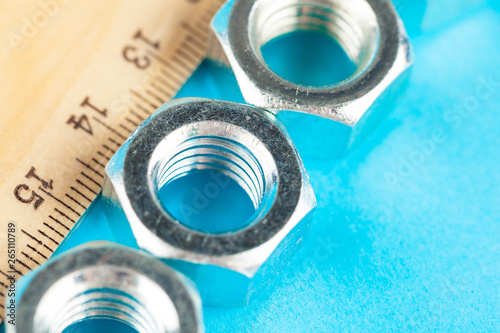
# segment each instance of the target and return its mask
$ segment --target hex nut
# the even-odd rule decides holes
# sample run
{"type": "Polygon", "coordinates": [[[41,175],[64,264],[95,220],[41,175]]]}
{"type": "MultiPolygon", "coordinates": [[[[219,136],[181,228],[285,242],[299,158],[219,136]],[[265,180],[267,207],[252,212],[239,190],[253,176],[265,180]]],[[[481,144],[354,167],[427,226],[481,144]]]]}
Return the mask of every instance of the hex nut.
{"type": "Polygon", "coordinates": [[[149,254],[112,243],[99,241],[85,244],[52,259],[24,278],[28,284],[26,289],[17,302],[18,322],[14,325],[6,324],[6,333],[61,332],[73,324],[90,319],[106,319],[118,321],[128,325],[139,332],[171,332],[200,333],[204,331],[201,310],[201,301],[194,285],[183,276],[149,254]]]}
{"type": "MultiPolygon", "coordinates": [[[[388,87],[394,84],[384,98],[389,100],[394,98],[402,81],[394,83],[413,62],[412,48],[403,24],[390,0],[310,0],[306,1],[284,0],[230,0],[221,8],[212,21],[213,39],[208,52],[211,58],[229,65],[234,73],[246,102],[277,113],[283,110],[296,111],[332,120],[338,124],[329,132],[320,132],[321,136],[328,136],[327,141],[340,147],[334,154],[341,155],[359,139],[364,137],[378,120],[390,111],[394,105],[373,105],[388,87]],[[272,39],[297,30],[317,30],[327,33],[337,40],[357,67],[356,71],[342,82],[330,86],[318,87],[303,86],[283,79],[267,66],[260,51],[261,47],[272,39]],[[379,112],[372,112],[376,106],[379,112]]],[[[314,129],[317,122],[299,116],[289,121],[303,125],[304,120],[309,121],[314,129]]],[[[301,132],[306,135],[312,131],[308,128],[301,132]]]]}
{"type": "Polygon", "coordinates": [[[193,280],[199,289],[203,304],[225,306],[243,306],[276,276],[308,231],[311,213],[316,205],[314,194],[300,158],[291,141],[273,115],[251,106],[227,102],[202,99],[179,99],[167,103],[136,129],[107,165],[103,191],[104,207],[112,229],[121,243],[142,248],[161,258],[193,280]],[[181,175],[200,169],[217,170],[234,179],[252,198],[256,211],[250,223],[245,227],[225,233],[217,234],[195,230],[184,225],[163,208],[157,193],[165,183],[181,175]]]}

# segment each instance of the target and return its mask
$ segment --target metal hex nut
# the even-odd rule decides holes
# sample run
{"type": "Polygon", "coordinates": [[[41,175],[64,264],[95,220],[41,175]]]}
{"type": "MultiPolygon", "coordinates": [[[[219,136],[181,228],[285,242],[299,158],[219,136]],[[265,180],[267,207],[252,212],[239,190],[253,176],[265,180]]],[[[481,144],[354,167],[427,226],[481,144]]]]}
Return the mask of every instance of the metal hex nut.
{"type": "Polygon", "coordinates": [[[163,263],[146,253],[108,242],[90,242],[52,259],[24,278],[28,284],[26,289],[19,298],[17,305],[19,320],[16,325],[6,324],[7,333],[61,332],[73,324],[90,319],[109,319],[125,323],[139,332],[167,332],[200,333],[204,331],[202,319],[200,298],[192,283],[163,263]]]}
{"type": "Polygon", "coordinates": [[[390,0],[311,0],[298,2],[293,0],[229,0],[218,12],[212,22],[212,29],[217,40],[209,49],[209,56],[229,65],[234,73],[246,102],[271,111],[278,112],[282,110],[297,111],[333,120],[348,128],[347,132],[347,144],[351,144],[360,129],[370,122],[366,120],[371,114],[371,107],[381,95],[412,63],[412,50],[403,24],[390,0]],[[340,83],[329,86],[317,87],[304,86],[287,81],[275,73],[266,65],[260,50],[263,45],[272,39],[296,30],[318,30],[329,34],[336,39],[357,66],[357,70],[349,77],[340,83]]]}
{"type": "Polygon", "coordinates": [[[309,225],[307,220],[316,204],[313,191],[297,151],[279,123],[272,114],[248,105],[202,99],[180,99],[165,104],[135,131],[108,163],[103,191],[105,209],[111,226],[118,240],[123,243],[144,249],[167,262],[193,280],[200,291],[204,304],[231,306],[243,305],[272,279],[286,263],[296,246],[307,233],[309,225]],[[157,195],[159,189],[167,182],[189,172],[202,169],[217,170],[232,178],[247,192],[254,202],[256,210],[251,222],[245,227],[225,233],[215,234],[189,228],[173,217],[163,207],[157,195]]]}

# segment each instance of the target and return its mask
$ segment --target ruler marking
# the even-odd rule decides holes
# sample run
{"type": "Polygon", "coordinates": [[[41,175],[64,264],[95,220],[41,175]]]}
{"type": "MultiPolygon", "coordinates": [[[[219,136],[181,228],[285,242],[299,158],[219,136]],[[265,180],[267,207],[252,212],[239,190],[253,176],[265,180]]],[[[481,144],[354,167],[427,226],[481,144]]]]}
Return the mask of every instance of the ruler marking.
{"type": "Polygon", "coordinates": [[[30,234],[28,233],[23,229],[21,229],[21,232],[25,234],[33,240],[37,242],[40,245],[44,244],[43,243],[42,241],[36,238],[30,234]]]}
{"type": "Polygon", "coordinates": [[[44,247],[52,253],[54,252],[54,250],[47,246],[48,245],[43,244],[44,247]]]}
{"type": "Polygon", "coordinates": [[[150,106],[155,110],[159,107],[157,106],[148,100],[146,98],[136,91],[132,89],[129,91],[135,96],[146,104],[150,106]]]}
{"type": "MultiPolygon", "coordinates": [[[[146,94],[150,95],[152,97],[158,101],[158,102],[162,104],[165,103],[166,100],[161,98],[155,94],[151,91],[147,89],[145,89],[146,94]]],[[[168,98],[168,94],[164,94],[167,96],[168,98]]]]}
{"type": "Polygon", "coordinates": [[[74,187],[72,186],[69,188],[78,194],[86,200],[90,202],[91,204],[92,200],[86,196],[74,187]]]}
{"type": "Polygon", "coordinates": [[[76,182],[81,185],[83,186],[89,191],[95,195],[99,194],[93,190],[81,181],[78,179],[76,179],[76,182]]]}
{"type": "Polygon", "coordinates": [[[111,159],[105,155],[100,151],[97,151],[97,154],[101,156],[107,160],[108,161],[111,159]]]}
{"type": "Polygon", "coordinates": [[[55,222],[62,226],[67,230],[69,231],[70,229],[59,220],[54,217],[51,215],[47,216],[55,222]]]}
{"type": "Polygon", "coordinates": [[[56,241],[48,235],[39,229],[37,231],[42,235],[50,240],[56,244],[56,245],[60,245],[59,242],[56,241]]]}
{"type": "Polygon", "coordinates": [[[30,256],[23,251],[21,251],[21,255],[22,254],[29,260],[35,263],[35,264],[40,265],[40,263],[30,256]]]}
{"type": "Polygon", "coordinates": [[[74,223],[75,223],[77,222],[70,217],[58,209],[56,208],[53,209],[62,216],[69,220],[70,221],[74,223]]]}
{"type": "Polygon", "coordinates": [[[76,215],[81,216],[81,214],[79,213],[70,206],[66,204],[66,203],[52,195],[52,194],[46,191],[42,188],[40,186],[40,190],[47,194],[48,195],[52,198],[60,203],[67,208],[74,212],[76,215]]]}
{"type": "Polygon", "coordinates": [[[132,131],[134,131],[128,128],[122,124],[119,124],[119,128],[120,127],[129,132],[130,134],[132,131]]]}
{"type": "MultiPolygon", "coordinates": [[[[4,297],[5,299],[6,295],[1,292],[0,291],[0,296],[4,297]]],[[[0,302],[0,304],[1,304],[1,303],[0,302]]]]}
{"type": "Polygon", "coordinates": [[[105,149],[110,151],[114,154],[116,151],[112,149],[108,146],[105,144],[102,145],[105,149]]]}
{"type": "Polygon", "coordinates": [[[63,238],[65,237],[64,235],[48,224],[49,223],[44,222],[42,223],[57,234],[63,238]]]}
{"type": "Polygon", "coordinates": [[[88,164],[84,162],[78,158],[76,158],[76,162],[77,161],[81,164],[83,165],[88,169],[92,171],[96,174],[102,178],[104,178],[104,176],[99,172],[93,168],[88,164]]]}
{"type": "Polygon", "coordinates": [[[182,57],[183,57],[190,60],[188,61],[192,64],[196,64],[198,61],[195,59],[191,57],[192,56],[186,53],[181,49],[179,49],[175,52],[182,57]]]}
{"type": "MultiPolygon", "coordinates": [[[[5,309],[4,305],[1,303],[0,302],[0,307],[3,309],[5,309]]],[[[0,317],[1,320],[5,319],[3,318],[5,317],[0,317]]]]}
{"type": "MultiPolygon", "coordinates": [[[[141,116],[135,111],[131,108],[129,106],[129,112],[142,121],[143,121],[144,118],[141,116]]],[[[138,123],[137,127],[139,125],[138,123]]]]}
{"type": "MultiPolygon", "coordinates": [[[[185,77],[189,74],[187,73],[183,73],[175,66],[174,66],[169,62],[154,52],[150,51],[146,52],[153,57],[167,68],[171,69],[172,72],[178,75],[178,78],[183,81],[175,81],[182,83],[185,79],[185,77]]],[[[161,72],[165,73],[165,70],[161,72]]]]}
{"type": "Polygon", "coordinates": [[[112,132],[124,140],[127,138],[113,128],[98,118],[94,116],[91,118],[95,120],[99,123],[112,132]]]}
{"type": "Polygon", "coordinates": [[[69,194],[65,193],[65,196],[74,202],[78,205],[85,209],[85,211],[88,207],[82,204],[77,200],[71,196],[69,194]]]}
{"type": "Polygon", "coordinates": [[[176,56],[175,56],[171,59],[178,64],[179,64],[180,68],[182,68],[188,72],[189,74],[189,71],[190,73],[189,64],[187,64],[178,57],[176,56]]]}
{"type": "MultiPolygon", "coordinates": [[[[156,90],[165,96],[166,96],[166,99],[170,99],[175,93],[176,92],[169,88],[171,87],[165,85],[164,88],[167,88],[168,90],[162,88],[162,84],[161,80],[158,80],[158,76],[156,76],[152,79],[154,79],[161,82],[156,82],[153,87],[156,90]]],[[[166,100],[162,100],[162,103],[166,102],[164,101],[166,100]]]]}
{"type": "Polygon", "coordinates": [[[148,115],[148,116],[151,115],[151,112],[146,109],[140,105],[141,104],[136,103],[135,106],[142,111],[148,115]]]}
{"type": "Polygon", "coordinates": [[[92,157],[92,161],[93,161],[98,165],[103,168],[105,168],[105,165],[99,162],[97,159],[93,158],[92,157]]]}
{"type": "Polygon", "coordinates": [[[110,137],[108,137],[108,140],[114,144],[119,148],[121,145],[121,144],[112,138],[110,137]]]}
{"type": "Polygon", "coordinates": [[[200,50],[195,47],[190,45],[187,41],[184,41],[182,44],[182,48],[189,50],[187,51],[189,52],[196,55],[198,57],[202,57],[201,52],[200,50]]]}
{"type": "Polygon", "coordinates": [[[185,29],[194,36],[198,38],[201,42],[205,43],[207,41],[208,37],[208,33],[205,32],[193,26],[186,22],[182,22],[181,25],[181,27],[185,29]],[[200,38],[200,36],[203,36],[203,38],[200,38]]]}
{"type": "MultiPolygon", "coordinates": [[[[23,266],[24,267],[31,271],[33,269],[19,259],[16,259],[16,263],[17,262],[23,266]]],[[[18,271],[16,270],[14,269],[14,271],[18,271]]],[[[20,273],[19,270],[18,272],[20,273]]]]}
{"type": "Polygon", "coordinates": [[[38,254],[46,260],[48,259],[45,255],[40,252],[35,248],[32,246],[28,244],[27,243],[27,247],[31,249],[34,252],[38,254]]]}
{"type": "Polygon", "coordinates": [[[206,52],[206,46],[203,42],[196,38],[195,37],[195,36],[190,33],[187,35],[186,42],[191,44],[196,48],[203,54],[206,52]]]}
{"type": "Polygon", "coordinates": [[[175,93],[178,89],[173,86],[167,81],[160,76],[156,76],[155,79],[156,79],[166,86],[166,87],[171,89],[172,90],[172,94],[176,94],[175,93]]]}
{"type": "Polygon", "coordinates": [[[183,74],[177,71],[174,71],[173,69],[169,72],[168,73],[166,67],[165,69],[161,69],[161,74],[168,79],[173,81],[176,84],[180,84],[181,81],[182,83],[183,78],[183,74]],[[174,74],[176,75],[173,75],[174,74]]]}
{"type": "Polygon", "coordinates": [[[129,117],[125,117],[125,120],[131,124],[135,127],[138,127],[139,125],[139,124],[135,122],[131,119],[129,117]]]}

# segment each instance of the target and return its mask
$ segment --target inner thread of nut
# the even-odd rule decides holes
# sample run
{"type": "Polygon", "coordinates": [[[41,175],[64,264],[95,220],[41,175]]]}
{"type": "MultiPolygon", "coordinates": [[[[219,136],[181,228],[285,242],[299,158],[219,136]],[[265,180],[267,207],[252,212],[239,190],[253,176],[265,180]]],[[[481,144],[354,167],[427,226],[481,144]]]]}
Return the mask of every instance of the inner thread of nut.
{"type": "Polygon", "coordinates": [[[261,53],[261,47],[273,39],[298,30],[314,30],[326,33],[335,39],[342,47],[350,58],[356,64],[357,69],[347,80],[354,78],[368,68],[374,57],[378,46],[379,32],[377,20],[369,4],[364,0],[283,0],[277,1],[261,0],[256,2],[249,21],[249,34],[253,50],[259,57],[264,65],[265,63],[261,53]]]}
{"type": "Polygon", "coordinates": [[[260,216],[266,212],[271,205],[274,197],[275,181],[277,174],[276,167],[269,152],[262,142],[249,132],[241,128],[225,123],[215,121],[196,123],[179,129],[171,133],[156,149],[151,163],[153,170],[152,190],[157,191],[165,185],[179,178],[201,170],[212,170],[221,173],[235,181],[247,194],[251,200],[256,211],[246,225],[250,225],[260,216]]]}
{"type": "Polygon", "coordinates": [[[41,300],[33,322],[40,332],[54,333],[62,331],[72,325],[85,320],[100,319],[114,320],[129,326],[138,332],[177,332],[179,328],[179,319],[174,305],[163,289],[147,277],[135,271],[121,267],[101,265],[78,270],[60,279],[48,289],[41,300]],[[53,302],[55,298],[59,302],[53,302]]]}

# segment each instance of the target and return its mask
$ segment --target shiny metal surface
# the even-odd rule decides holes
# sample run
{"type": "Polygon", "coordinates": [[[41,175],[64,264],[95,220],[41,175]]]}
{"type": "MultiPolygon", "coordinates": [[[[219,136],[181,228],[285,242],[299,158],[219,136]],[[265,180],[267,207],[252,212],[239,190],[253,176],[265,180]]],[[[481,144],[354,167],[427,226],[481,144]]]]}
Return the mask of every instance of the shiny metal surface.
{"type": "Polygon", "coordinates": [[[254,107],[228,102],[200,99],[181,99],[167,103],[137,129],[114,156],[106,168],[106,176],[103,192],[106,212],[117,238],[120,242],[145,249],[158,257],[168,260],[170,264],[190,277],[197,285],[206,304],[227,305],[242,305],[275,274],[291,253],[293,248],[306,233],[308,222],[300,223],[316,206],[314,194],[299,156],[290,140],[274,116],[254,107]],[[163,207],[158,197],[158,191],[166,182],[201,168],[219,171],[232,178],[246,191],[254,203],[256,210],[251,222],[241,229],[219,234],[207,233],[191,229],[172,217],[163,207]]]}
{"type": "Polygon", "coordinates": [[[386,0],[229,0],[213,18],[212,27],[219,45],[210,47],[209,55],[229,64],[234,72],[244,98],[249,103],[276,112],[283,110],[298,111],[334,120],[352,128],[368,113],[370,107],[386,88],[412,64],[412,50],[403,24],[391,2],[386,0]],[[331,35],[343,48],[358,68],[349,78],[337,84],[321,87],[302,86],[283,79],[275,73],[266,65],[260,50],[263,45],[274,38],[296,30],[318,30],[331,35]]]}
{"type": "Polygon", "coordinates": [[[109,319],[122,322],[142,333],[203,332],[200,298],[192,285],[179,274],[161,262],[146,254],[119,245],[106,242],[94,242],[77,248],[59,257],[41,268],[29,284],[18,304],[19,319],[17,326],[7,325],[7,333],[52,333],[61,332],[72,324],[89,319],[109,319]]]}

